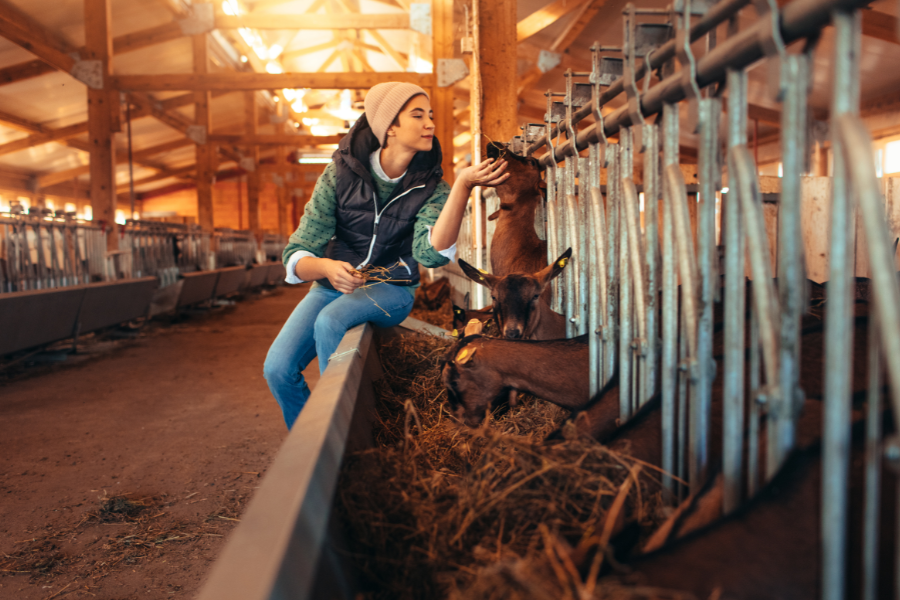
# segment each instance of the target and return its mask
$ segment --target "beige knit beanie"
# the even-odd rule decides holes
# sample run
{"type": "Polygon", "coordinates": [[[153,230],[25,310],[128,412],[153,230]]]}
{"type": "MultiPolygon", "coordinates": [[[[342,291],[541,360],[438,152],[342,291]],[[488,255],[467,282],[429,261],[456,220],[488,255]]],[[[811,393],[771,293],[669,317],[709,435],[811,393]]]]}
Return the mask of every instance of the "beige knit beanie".
{"type": "Polygon", "coordinates": [[[403,106],[414,96],[422,94],[430,98],[425,90],[415,84],[399,82],[386,82],[373,86],[367,94],[364,101],[364,110],[369,124],[380,145],[384,146],[387,131],[398,115],[403,106]]]}

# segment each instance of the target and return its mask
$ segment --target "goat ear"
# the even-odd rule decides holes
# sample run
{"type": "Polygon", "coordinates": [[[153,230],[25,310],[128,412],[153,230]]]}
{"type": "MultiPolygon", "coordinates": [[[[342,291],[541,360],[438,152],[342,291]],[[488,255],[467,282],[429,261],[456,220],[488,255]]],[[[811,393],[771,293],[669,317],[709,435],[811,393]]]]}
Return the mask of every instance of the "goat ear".
{"type": "Polygon", "coordinates": [[[473,281],[491,289],[493,288],[498,278],[482,270],[477,269],[461,259],[458,259],[458,263],[466,276],[473,281]]]}
{"type": "Polygon", "coordinates": [[[572,249],[568,248],[559,258],[550,265],[542,270],[537,275],[537,277],[542,286],[545,287],[555,278],[560,275],[567,265],[572,253],[572,249]]]}

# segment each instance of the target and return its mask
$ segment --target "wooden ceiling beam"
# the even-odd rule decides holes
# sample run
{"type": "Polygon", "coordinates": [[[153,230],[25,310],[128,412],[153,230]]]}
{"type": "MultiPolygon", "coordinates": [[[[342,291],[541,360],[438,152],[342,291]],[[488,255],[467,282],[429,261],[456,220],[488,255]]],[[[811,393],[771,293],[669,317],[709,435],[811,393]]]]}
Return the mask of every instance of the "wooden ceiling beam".
{"type": "Polygon", "coordinates": [[[134,51],[158,44],[185,37],[182,27],[176,22],[172,22],[154,27],[115,37],[113,40],[113,50],[114,54],[122,54],[134,51]]]}
{"type": "Polygon", "coordinates": [[[585,0],[556,0],[556,1],[542,8],[526,17],[516,24],[517,41],[520,42],[532,36],[580,8],[585,2],[585,0]]]}
{"type": "Polygon", "coordinates": [[[215,20],[215,28],[220,29],[231,29],[248,28],[262,30],[333,30],[370,29],[410,29],[410,18],[408,14],[402,13],[378,14],[352,14],[316,15],[315,19],[311,19],[308,14],[290,15],[276,15],[257,13],[251,13],[237,16],[218,14],[215,20]]]}
{"type": "Polygon", "coordinates": [[[56,68],[39,59],[9,66],[0,70],[0,85],[3,85],[36,77],[49,73],[57,72],[56,68]]]}
{"type": "MultiPolygon", "coordinates": [[[[113,39],[113,54],[122,54],[181,38],[184,34],[179,24],[174,21],[166,24],[120,36],[113,39]]],[[[43,59],[28,61],[0,69],[0,85],[12,83],[36,77],[59,70],[59,65],[43,59]]],[[[76,53],[81,56],[85,56],[85,47],[77,48],[72,47],[66,50],[59,50],[68,53],[76,53]]],[[[62,41],[58,40],[50,46],[58,48],[62,41]]],[[[44,33],[42,37],[46,38],[48,34],[43,29],[44,33]]],[[[0,2],[0,7],[6,6],[0,2]]]]}
{"type": "MultiPolygon", "coordinates": [[[[151,176],[138,180],[134,181],[135,186],[143,185],[170,178],[178,178],[185,177],[194,173],[196,169],[196,165],[190,165],[190,166],[172,170],[165,170],[151,176]]],[[[128,189],[130,185],[129,183],[117,184],[117,190],[128,189]]]]}
{"type": "Polygon", "coordinates": [[[43,40],[47,33],[25,23],[13,21],[14,16],[0,9],[0,35],[30,52],[51,66],[66,73],[70,73],[77,62],[72,56],[43,40]]]}
{"type": "Polygon", "coordinates": [[[114,88],[130,91],[163,91],[174,90],[197,91],[207,90],[216,91],[257,90],[289,88],[337,89],[368,89],[379,83],[391,81],[411,82],[425,88],[434,86],[435,76],[430,73],[425,74],[402,72],[359,73],[289,73],[277,74],[250,72],[227,72],[202,75],[184,74],[140,75],[120,75],[112,77],[114,88]]]}
{"type": "Polygon", "coordinates": [[[157,0],[157,3],[171,12],[174,17],[182,17],[187,16],[190,12],[187,6],[180,0],[157,0]]]}
{"type": "MultiPolygon", "coordinates": [[[[41,189],[75,179],[92,171],[90,165],[82,165],[82,166],[37,176],[37,187],[41,189]]],[[[132,153],[132,160],[136,163],[142,163],[144,160],[153,156],[188,146],[192,146],[194,142],[185,139],[181,139],[154,146],[132,153]]],[[[151,168],[156,168],[162,171],[166,170],[165,165],[159,165],[151,168]]],[[[128,161],[127,152],[126,154],[124,163],[128,161]]],[[[121,159],[121,156],[117,152],[117,159],[121,159]]],[[[142,166],[151,166],[145,164],[142,166]]]]}
{"type": "Polygon", "coordinates": [[[295,134],[247,134],[241,135],[213,134],[208,136],[209,142],[243,146],[279,146],[279,145],[296,147],[329,144],[338,144],[343,137],[342,135],[324,136],[301,135],[295,134]]]}
{"type": "Polygon", "coordinates": [[[42,124],[25,119],[16,115],[11,114],[4,111],[0,111],[0,124],[23,131],[34,134],[48,134],[51,130],[42,124]]]}
{"type": "Polygon", "coordinates": [[[390,56],[403,71],[408,67],[409,63],[408,55],[397,51],[384,37],[380,32],[370,29],[365,29],[364,31],[370,34],[380,48],[382,52],[390,56]]]}
{"type": "Polygon", "coordinates": [[[862,34],[866,36],[895,44],[900,44],[900,39],[898,39],[898,33],[897,17],[881,12],[873,10],[862,10],[862,34]]]}
{"type": "Polygon", "coordinates": [[[26,149],[51,142],[60,141],[86,133],[88,129],[87,121],[70,126],[52,130],[45,133],[36,133],[23,138],[0,145],[0,156],[26,149]]]}
{"type": "Polygon", "coordinates": [[[283,52],[281,56],[282,60],[292,59],[309,54],[333,48],[340,44],[341,40],[337,39],[333,39],[326,42],[312,46],[296,50],[290,50],[283,52]]]}

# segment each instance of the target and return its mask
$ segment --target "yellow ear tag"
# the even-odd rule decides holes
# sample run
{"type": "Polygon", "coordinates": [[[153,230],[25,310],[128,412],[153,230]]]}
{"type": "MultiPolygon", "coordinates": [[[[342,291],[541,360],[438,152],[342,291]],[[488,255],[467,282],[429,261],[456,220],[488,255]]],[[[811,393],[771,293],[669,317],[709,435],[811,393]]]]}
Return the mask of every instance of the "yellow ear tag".
{"type": "Polygon", "coordinates": [[[451,334],[454,337],[458,337],[458,330],[456,329],[454,329],[451,334]]]}
{"type": "Polygon", "coordinates": [[[483,323],[477,319],[471,319],[466,326],[464,332],[465,336],[477,335],[481,334],[483,329],[483,323]]]}
{"type": "Polygon", "coordinates": [[[482,269],[477,269],[480,273],[484,274],[488,274],[486,273],[488,272],[482,269]]]}
{"type": "Polygon", "coordinates": [[[557,263],[560,268],[565,268],[569,259],[567,258],[560,258],[557,263]]]}
{"type": "Polygon", "coordinates": [[[461,350],[457,356],[456,361],[459,364],[465,364],[470,361],[476,352],[476,348],[471,348],[466,347],[461,350]]]}

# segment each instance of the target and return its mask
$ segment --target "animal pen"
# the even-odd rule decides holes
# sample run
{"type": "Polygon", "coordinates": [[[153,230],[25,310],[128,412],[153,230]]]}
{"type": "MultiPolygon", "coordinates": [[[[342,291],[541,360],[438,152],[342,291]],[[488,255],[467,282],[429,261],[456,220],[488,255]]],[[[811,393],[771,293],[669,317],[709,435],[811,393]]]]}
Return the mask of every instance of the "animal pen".
{"type": "MultiPolygon", "coordinates": [[[[781,7],[774,1],[722,0],[714,4],[680,0],[669,11],[644,10],[629,3],[624,13],[625,44],[620,49],[594,44],[592,72],[568,72],[565,92],[548,92],[545,122],[528,125],[505,151],[539,156],[547,184],[545,210],[536,224],[547,243],[549,264],[571,247],[574,261],[554,285],[554,308],[567,316],[568,337],[588,335],[592,394],[618,376],[620,415],[625,421],[658,394],[661,400],[663,486],[679,499],[699,490],[711,470],[710,415],[717,369],[722,373],[722,442],[723,512],[732,513],[777,473],[795,444],[796,423],[805,398],[799,384],[801,321],[810,301],[808,274],[815,270],[827,284],[821,512],[821,594],[824,599],[898,597],[900,582],[890,591],[878,588],[879,508],[882,465],[900,469],[900,441],[892,434],[898,423],[882,423],[882,415],[900,412],[900,297],[895,264],[894,187],[876,178],[869,135],[859,115],[859,56],[862,0],[795,0],[781,7]],[[869,318],[863,564],[860,590],[848,585],[848,491],[852,414],[852,361],[846,360],[854,330],[854,282],[857,275],[870,278],[874,307],[869,318]],[[782,105],[782,177],[775,214],[767,205],[747,137],[747,70],[760,60],[769,73],[769,91],[782,105]],[[804,177],[810,154],[807,102],[813,54],[823,26],[834,24],[830,129],[833,169],[828,196],[807,193],[822,180],[804,177]],[[679,130],[699,136],[696,183],[688,184],[679,161],[679,130]],[[829,215],[827,242],[805,234],[801,215],[816,210],[829,215]],[[713,341],[718,303],[724,328],[724,359],[715,362],[713,341]],[[738,28],[738,14],[754,10],[756,18],[750,27],[738,28]],[[882,371],[886,371],[890,405],[882,405],[882,371]],[[626,104],[611,112],[603,107],[624,93],[626,104]],[[579,131],[576,124],[591,115],[595,123],[579,131]],[[693,55],[697,40],[706,40],[702,56],[693,55]],[[635,163],[640,162],[642,185],[635,184],[635,163]],[[717,26],[726,23],[727,36],[717,40],[717,26]]],[[[322,549],[330,533],[330,508],[346,443],[364,441],[378,360],[370,326],[364,324],[347,335],[208,581],[202,599],[316,598],[329,580],[340,597],[353,597],[353,590],[342,586],[340,558],[322,549]]],[[[482,207],[477,200],[459,238],[460,258],[484,268],[482,207]]],[[[443,270],[459,293],[469,292],[480,309],[483,291],[452,266],[443,270]]],[[[487,214],[499,208],[495,199],[487,198],[487,214]]]]}

